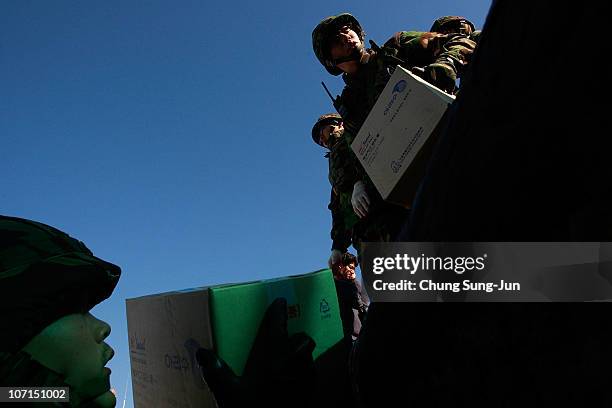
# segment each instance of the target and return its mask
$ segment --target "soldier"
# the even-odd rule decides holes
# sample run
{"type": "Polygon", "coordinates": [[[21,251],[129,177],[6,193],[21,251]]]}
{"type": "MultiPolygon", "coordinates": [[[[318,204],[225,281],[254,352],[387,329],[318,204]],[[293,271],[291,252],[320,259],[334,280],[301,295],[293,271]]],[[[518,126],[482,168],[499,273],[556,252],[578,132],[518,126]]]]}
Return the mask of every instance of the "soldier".
{"type": "MultiPolygon", "coordinates": [[[[352,241],[352,228],[358,220],[352,209],[350,202],[350,194],[339,192],[332,186],[330,202],[327,208],[331,211],[332,221],[331,235],[332,243],[331,253],[328,262],[328,267],[333,268],[341,262],[342,255],[347,251],[352,241]]],[[[332,154],[335,158],[339,153],[339,149],[346,149],[347,143],[341,143],[344,131],[341,115],[334,113],[330,113],[320,116],[314,125],[311,132],[314,143],[330,150],[324,157],[330,158],[332,154]]],[[[350,171],[352,167],[348,166],[345,170],[350,171]]],[[[337,169],[338,173],[344,169],[337,169]]],[[[340,154],[344,156],[345,152],[340,154]]]]}
{"type": "Polygon", "coordinates": [[[0,385],[26,387],[69,387],[70,406],[87,406],[114,407],[116,402],[114,394],[110,390],[110,370],[103,366],[113,357],[114,351],[103,341],[110,333],[110,326],[94,317],[88,312],[92,307],[110,296],[119,279],[121,271],[119,267],[95,257],[83,243],[52,227],[24,219],[0,216],[0,345],[0,385]]]}
{"type": "Polygon", "coordinates": [[[351,195],[351,204],[355,213],[365,221],[353,227],[353,245],[361,252],[360,242],[371,241],[391,241],[397,233],[400,226],[408,216],[408,211],[401,207],[384,202],[350,149],[350,145],[389,78],[395,66],[399,64],[408,69],[422,68],[418,72],[429,82],[450,93],[454,93],[456,79],[464,71],[476,44],[461,33],[448,34],[429,32],[398,32],[381,47],[371,42],[372,48],[367,50],[364,45],[365,34],[359,23],[352,15],[346,13],[323,19],[312,32],[314,54],[331,75],[343,75],[345,86],[341,96],[335,100],[334,105],[342,116],[344,127],[344,136],[330,153],[330,180],[335,191],[351,195]]]}
{"type": "Polygon", "coordinates": [[[329,175],[332,188],[330,202],[328,206],[332,216],[332,227],[331,231],[332,249],[328,262],[330,269],[340,263],[342,255],[346,252],[351,243],[361,257],[361,243],[366,241],[385,242],[390,241],[397,233],[402,220],[408,217],[408,211],[401,207],[389,204],[381,201],[376,211],[368,215],[368,219],[360,219],[356,214],[351,203],[351,194],[339,188],[337,182],[350,181],[356,177],[355,169],[348,150],[349,146],[344,139],[344,127],[339,114],[332,113],[321,116],[312,128],[312,140],[321,146],[329,149],[329,153],[325,156],[329,158],[329,175]]]}
{"type": "MultiPolygon", "coordinates": [[[[455,32],[449,33],[406,31],[398,32],[386,42],[382,48],[371,42],[373,49],[366,49],[364,45],[365,34],[359,23],[352,15],[345,13],[323,19],[312,32],[313,48],[318,59],[329,73],[336,76],[342,74],[346,85],[343,94],[337,104],[345,121],[347,116],[356,119],[355,123],[345,124],[349,130],[357,130],[385,85],[394,66],[400,64],[408,69],[419,67],[424,68],[424,76],[429,82],[450,93],[455,90],[455,81],[465,68],[475,47],[475,42],[469,40],[465,34],[455,32]]],[[[456,18],[451,16],[441,18],[436,26],[449,29],[456,18]]],[[[463,18],[458,18],[470,28],[473,25],[463,18]]]]}
{"type": "Polygon", "coordinates": [[[355,340],[358,336],[366,313],[368,301],[356,276],[355,270],[358,264],[357,258],[352,254],[346,251],[341,258],[341,262],[336,265],[332,268],[339,304],[341,320],[342,320],[344,334],[346,339],[355,340]]]}

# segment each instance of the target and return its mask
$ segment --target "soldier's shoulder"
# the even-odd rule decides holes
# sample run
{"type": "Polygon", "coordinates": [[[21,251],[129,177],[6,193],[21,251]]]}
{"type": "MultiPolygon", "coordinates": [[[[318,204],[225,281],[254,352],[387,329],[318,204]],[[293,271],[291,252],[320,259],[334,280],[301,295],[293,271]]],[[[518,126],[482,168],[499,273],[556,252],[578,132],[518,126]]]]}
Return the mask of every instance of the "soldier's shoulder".
{"type": "Polygon", "coordinates": [[[339,155],[343,155],[347,152],[349,147],[348,142],[345,136],[343,136],[334,144],[330,150],[330,160],[332,160],[339,155]]]}
{"type": "Polygon", "coordinates": [[[396,47],[400,47],[405,44],[413,40],[421,38],[425,33],[421,31],[398,31],[391,36],[384,44],[384,46],[396,47]]]}

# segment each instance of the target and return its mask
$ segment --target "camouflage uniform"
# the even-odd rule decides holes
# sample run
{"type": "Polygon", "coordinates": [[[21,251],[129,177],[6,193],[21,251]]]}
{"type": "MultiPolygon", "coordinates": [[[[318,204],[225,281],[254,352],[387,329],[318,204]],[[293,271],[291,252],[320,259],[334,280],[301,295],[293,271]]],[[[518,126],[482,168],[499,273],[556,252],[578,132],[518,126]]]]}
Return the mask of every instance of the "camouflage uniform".
{"type": "Polygon", "coordinates": [[[359,218],[355,215],[350,201],[351,197],[346,193],[337,194],[332,187],[330,202],[327,208],[331,211],[332,221],[331,235],[332,243],[332,250],[338,250],[343,253],[347,251],[352,242],[352,235],[353,227],[359,222],[359,218]]]}
{"type": "MultiPolygon", "coordinates": [[[[353,212],[350,200],[350,194],[344,193],[339,193],[332,187],[330,201],[328,208],[331,212],[332,220],[332,226],[330,234],[332,241],[332,250],[337,250],[343,253],[346,252],[351,243],[351,236],[352,228],[359,218],[353,212]]],[[[319,117],[312,130],[312,138],[314,142],[331,150],[325,156],[331,161],[331,156],[338,157],[338,149],[342,149],[348,146],[343,140],[343,136],[329,140],[327,146],[320,143],[320,132],[322,127],[334,120],[339,121],[341,120],[340,114],[330,113],[319,117]]],[[[347,167],[346,171],[350,171],[353,167],[347,167]]]]}
{"type": "MultiPolygon", "coordinates": [[[[379,242],[387,242],[392,240],[399,231],[397,230],[401,225],[400,220],[404,220],[408,215],[407,211],[401,207],[384,202],[379,196],[377,210],[369,214],[366,219],[361,219],[355,214],[351,202],[351,193],[340,191],[332,185],[330,203],[328,207],[332,216],[332,227],[331,231],[332,245],[332,250],[336,249],[344,253],[352,243],[358,254],[359,259],[361,259],[361,243],[366,241],[379,242]]],[[[340,175],[336,173],[332,173],[334,160],[338,163],[346,165],[346,173],[340,174],[341,181],[346,179],[349,183],[352,179],[348,177],[348,173],[354,169],[347,160],[350,156],[348,151],[349,147],[343,135],[331,148],[329,157],[330,165],[330,182],[332,174],[340,175]]],[[[372,194],[379,194],[376,190],[372,194]]]]}
{"type": "MultiPolygon", "coordinates": [[[[443,88],[454,88],[455,79],[463,73],[476,44],[464,34],[458,33],[447,34],[428,32],[405,31],[397,33],[382,46],[364,51],[369,57],[353,75],[343,74],[343,79],[346,85],[341,95],[335,102],[335,106],[342,115],[345,130],[344,137],[339,140],[330,152],[330,164],[329,178],[334,190],[338,194],[351,195],[355,181],[364,181],[370,200],[370,208],[367,216],[353,227],[352,239],[354,247],[360,252],[361,242],[374,241],[389,241],[395,238],[400,225],[408,218],[408,211],[401,207],[384,202],[351,149],[350,145],[393,72],[395,66],[399,64],[408,69],[415,67],[425,67],[425,79],[443,88]]],[[[325,18],[315,29],[312,34],[313,46],[316,56],[330,74],[335,75],[342,73],[330,60],[327,48],[328,38],[336,27],[348,24],[358,35],[363,42],[365,34],[356,20],[347,14],[325,18]]]]}
{"type": "Polygon", "coordinates": [[[444,16],[439,18],[435,21],[430,29],[430,32],[435,32],[444,34],[457,33],[464,34],[477,43],[480,38],[481,30],[476,30],[473,23],[461,16],[444,16]]]}
{"type": "MultiPolygon", "coordinates": [[[[384,218],[377,214],[381,219],[374,223],[361,221],[353,210],[350,193],[341,191],[333,184],[330,176],[332,185],[330,201],[328,208],[331,212],[332,226],[330,233],[332,241],[332,250],[337,250],[343,253],[347,251],[352,243],[360,256],[360,242],[365,241],[389,241],[393,236],[389,234],[389,228],[378,228],[384,222],[384,218]],[[386,234],[381,237],[381,233],[386,234]]],[[[341,137],[332,139],[327,147],[331,150],[326,156],[329,160],[330,168],[330,175],[335,175],[337,180],[352,183],[356,176],[354,166],[345,158],[350,158],[349,152],[350,146],[345,142],[344,133],[341,137]],[[341,169],[331,167],[332,163],[345,164],[341,169]]],[[[312,138],[319,145],[319,135],[320,127],[329,119],[341,119],[338,114],[327,114],[320,117],[313,128],[312,138]]],[[[367,218],[373,221],[374,216],[367,218]]],[[[352,184],[346,187],[352,188],[352,184]]]]}

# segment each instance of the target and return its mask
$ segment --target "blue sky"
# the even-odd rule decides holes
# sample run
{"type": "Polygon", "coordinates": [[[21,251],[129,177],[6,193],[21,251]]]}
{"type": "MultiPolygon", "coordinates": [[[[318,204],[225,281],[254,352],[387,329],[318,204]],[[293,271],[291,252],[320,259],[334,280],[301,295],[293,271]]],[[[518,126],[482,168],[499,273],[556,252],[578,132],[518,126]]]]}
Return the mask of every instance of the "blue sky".
{"type": "MultiPolygon", "coordinates": [[[[7,1],[0,5],[0,139],[2,143],[0,213],[34,219],[57,227],[85,242],[96,255],[122,266],[123,275],[113,297],[93,310],[94,315],[110,323],[114,330],[108,340],[117,353],[110,364],[113,384],[122,395],[130,372],[124,299],[154,293],[220,283],[235,282],[309,272],[325,266],[330,247],[329,230],[327,166],[322,149],[312,143],[308,132],[317,116],[333,109],[319,82],[323,79],[334,93],[341,93],[342,80],[327,74],[314,57],[311,47],[311,30],[325,16],[351,11],[364,26],[368,38],[380,44],[398,30],[427,30],[437,16],[463,14],[481,28],[491,1],[484,0],[423,2],[390,1],[376,2],[312,1],[308,2],[102,1],[7,1]]],[[[131,386],[126,407],[132,407],[131,386]]]]}

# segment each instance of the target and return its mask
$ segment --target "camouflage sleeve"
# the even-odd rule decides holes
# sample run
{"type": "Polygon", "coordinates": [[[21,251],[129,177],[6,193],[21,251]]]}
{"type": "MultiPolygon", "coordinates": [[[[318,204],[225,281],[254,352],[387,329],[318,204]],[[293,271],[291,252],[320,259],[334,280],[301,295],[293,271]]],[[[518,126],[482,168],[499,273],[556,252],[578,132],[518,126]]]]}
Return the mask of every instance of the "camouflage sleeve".
{"type": "Polygon", "coordinates": [[[431,52],[436,61],[431,65],[443,66],[447,75],[454,80],[461,76],[470,61],[476,46],[476,42],[462,34],[437,35],[430,45],[432,48],[431,52]]]}
{"type": "Polygon", "coordinates": [[[366,171],[353,151],[350,145],[354,139],[355,135],[352,132],[345,130],[342,140],[335,145],[330,152],[329,157],[329,180],[332,187],[340,194],[347,195],[346,201],[350,201],[354,185],[358,181],[362,181],[366,184],[367,190],[371,195],[376,190],[366,171]]]}
{"type": "Polygon", "coordinates": [[[427,57],[425,52],[426,48],[422,41],[423,36],[427,33],[416,31],[402,31],[395,33],[395,35],[385,42],[383,48],[397,50],[397,57],[407,62],[408,65],[413,66],[421,66],[427,57]]]}
{"type": "Polygon", "coordinates": [[[351,195],[354,183],[359,179],[360,172],[357,158],[351,150],[348,140],[346,138],[346,131],[345,136],[331,148],[329,158],[329,180],[333,188],[339,193],[347,193],[351,195]]]}
{"type": "Polygon", "coordinates": [[[445,34],[433,32],[397,32],[384,46],[397,49],[397,57],[405,61],[406,68],[418,66],[424,68],[426,73],[426,80],[448,91],[452,91],[456,79],[462,75],[470,60],[477,43],[464,34],[455,33],[445,34]]]}
{"type": "Polygon", "coordinates": [[[351,230],[346,227],[341,203],[340,197],[332,188],[330,202],[327,208],[331,211],[332,221],[332,228],[330,233],[332,241],[332,250],[336,249],[344,253],[351,244],[351,230]]]}
{"type": "MultiPolygon", "coordinates": [[[[461,73],[461,68],[467,65],[476,46],[476,42],[466,35],[457,33],[446,34],[431,32],[404,31],[396,33],[393,37],[386,42],[385,45],[394,48],[398,48],[397,56],[405,61],[411,66],[422,66],[434,63],[450,63],[455,73],[461,73]]],[[[477,38],[480,34],[477,34],[473,37],[477,38]]]]}
{"type": "Polygon", "coordinates": [[[481,30],[477,30],[470,34],[469,38],[477,44],[479,43],[481,36],[482,31],[481,30]]]}

